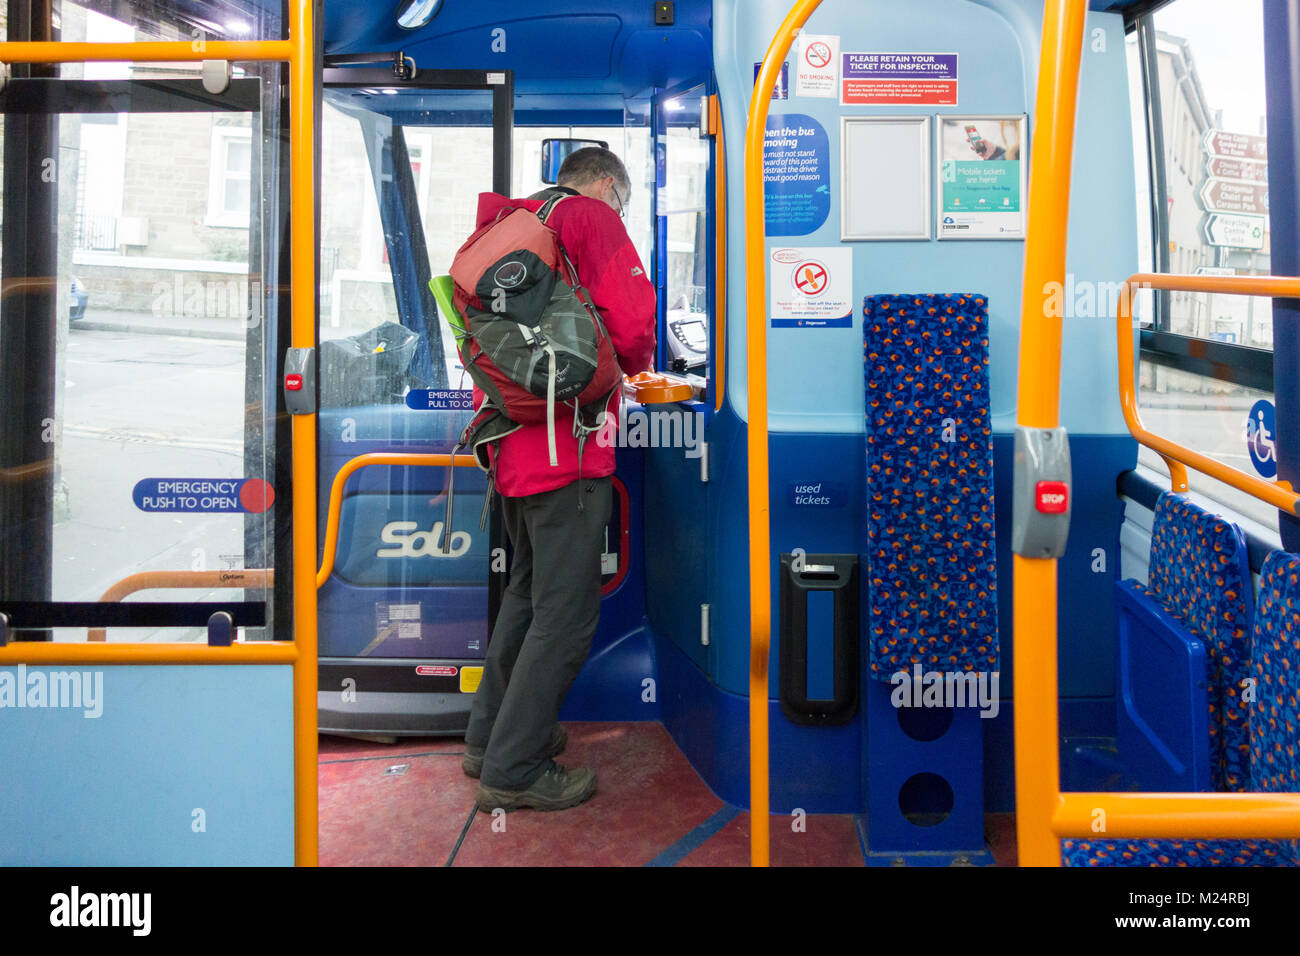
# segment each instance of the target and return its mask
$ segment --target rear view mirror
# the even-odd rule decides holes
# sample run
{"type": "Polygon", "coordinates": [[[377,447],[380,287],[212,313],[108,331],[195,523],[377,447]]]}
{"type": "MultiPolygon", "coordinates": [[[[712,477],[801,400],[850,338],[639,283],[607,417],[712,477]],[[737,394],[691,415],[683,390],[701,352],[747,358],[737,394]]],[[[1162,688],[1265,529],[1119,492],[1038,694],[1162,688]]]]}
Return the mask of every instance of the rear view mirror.
{"type": "Polygon", "coordinates": [[[543,140],[541,146],[541,163],[540,180],[547,185],[556,185],[561,166],[570,154],[582,148],[597,147],[608,149],[608,143],[604,141],[573,139],[548,138],[543,140]]]}

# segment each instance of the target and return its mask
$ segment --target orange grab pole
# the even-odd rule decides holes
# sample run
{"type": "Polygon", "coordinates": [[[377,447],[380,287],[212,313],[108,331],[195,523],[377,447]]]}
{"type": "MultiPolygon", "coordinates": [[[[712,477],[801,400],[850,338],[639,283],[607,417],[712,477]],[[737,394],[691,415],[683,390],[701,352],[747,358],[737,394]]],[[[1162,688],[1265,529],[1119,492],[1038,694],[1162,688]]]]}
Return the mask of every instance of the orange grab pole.
{"type": "Polygon", "coordinates": [[[723,126],[720,94],[713,94],[710,98],[710,124],[713,132],[716,156],[715,199],[716,221],[715,227],[716,247],[715,306],[715,372],[714,394],[715,411],[720,411],[724,400],[726,379],[727,274],[726,157],[725,132],[723,126]]]}
{"type": "MultiPolygon", "coordinates": [[[[326,534],[321,567],[314,574],[315,588],[323,587],[332,572],[337,551],[338,527],[344,487],[348,478],[358,470],[364,467],[378,465],[402,466],[447,467],[453,465],[452,456],[448,454],[402,453],[372,453],[358,456],[345,463],[338,471],[333,481],[328,506],[326,534]]],[[[478,467],[475,458],[470,455],[457,455],[454,461],[456,467],[478,467]]]]}
{"type": "Polygon", "coordinates": [[[766,124],[774,84],[795,35],[822,0],[798,0],[776,32],[766,52],[755,84],[748,112],[744,161],[746,310],[748,382],[748,426],[747,431],[750,611],[751,639],[749,694],[750,744],[751,866],[769,866],[770,857],[769,731],[768,724],[771,617],[768,409],[765,267],[765,219],[762,163],[766,124]]]}
{"type": "MultiPolygon", "coordinates": [[[[34,665],[83,664],[159,665],[164,664],[254,664],[258,665],[291,664],[297,668],[303,662],[298,648],[292,642],[282,641],[237,642],[227,647],[215,647],[202,643],[163,642],[153,643],[89,643],[24,641],[11,643],[0,648],[0,666],[9,666],[21,663],[34,665]]],[[[309,666],[314,668],[316,664],[314,657],[309,666]]]]}
{"type": "Polygon", "coordinates": [[[1271,482],[1238,470],[1148,431],[1141,422],[1136,385],[1131,301],[1137,290],[1145,288],[1174,291],[1205,292],[1282,297],[1300,297],[1300,278],[1239,276],[1235,277],[1207,277],[1140,273],[1130,276],[1121,291],[1117,319],[1117,345],[1120,401],[1126,423],[1137,441],[1159,453],[1170,469],[1173,491],[1186,491],[1188,487],[1185,465],[1225,483],[1289,514],[1300,514],[1300,497],[1286,481],[1271,482]]]}
{"type": "MultiPolygon", "coordinates": [[[[217,60],[246,61],[292,61],[300,46],[296,38],[291,40],[230,41],[210,41],[199,39],[180,41],[146,41],[109,43],[87,42],[0,42],[0,63],[151,62],[217,60]]],[[[306,52],[310,59],[311,51],[309,47],[306,52]]]]}
{"type": "MultiPolygon", "coordinates": [[[[1048,305],[1048,291],[1064,281],[1071,169],[1079,72],[1087,4],[1078,0],[1045,0],[1042,47],[1035,115],[1037,128],[1032,153],[1020,339],[1017,423],[1022,426],[1051,429],[1058,426],[1062,329],[1061,320],[1048,305]]],[[[1050,822],[1059,797],[1057,686],[1057,561],[1014,555],[1013,560],[1015,660],[1015,769],[1019,858],[1022,864],[1060,866],[1060,850],[1050,822]]]]}
{"type": "MultiPolygon", "coordinates": [[[[318,865],[318,643],[317,592],[315,574],[317,512],[316,471],[317,417],[315,413],[291,415],[293,551],[293,628],[301,662],[294,670],[295,800],[295,858],[300,866],[318,865]]],[[[290,32],[293,44],[290,66],[290,160],[291,304],[290,345],[309,350],[316,347],[317,304],[316,259],[318,252],[316,217],[315,107],[319,66],[315,56],[315,0],[299,0],[292,4],[290,32]]]]}
{"type": "Polygon", "coordinates": [[[1098,809],[1105,810],[1105,839],[1162,838],[1247,839],[1251,838],[1300,839],[1300,793],[1097,793],[1073,792],[1061,794],[1051,824],[1056,834],[1068,837],[1095,837],[1094,828],[1098,809]]]}

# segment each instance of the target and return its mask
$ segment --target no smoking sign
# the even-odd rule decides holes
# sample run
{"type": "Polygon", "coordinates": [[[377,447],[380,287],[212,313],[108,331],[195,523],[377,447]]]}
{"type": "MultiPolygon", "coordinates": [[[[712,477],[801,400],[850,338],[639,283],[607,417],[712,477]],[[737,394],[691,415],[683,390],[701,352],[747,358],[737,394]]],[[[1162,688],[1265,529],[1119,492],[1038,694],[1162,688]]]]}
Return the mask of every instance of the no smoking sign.
{"type": "Polygon", "coordinates": [[[822,69],[829,65],[833,58],[833,53],[829,44],[823,41],[816,41],[807,45],[804,56],[805,62],[815,69],[822,69]]]}
{"type": "Polygon", "coordinates": [[[796,95],[833,98],[837,95],[838,75],[839,37],[831,35],[824,36],[804,35],[800,37],[800,54],[797,61],[796,82],[796,95]]]}

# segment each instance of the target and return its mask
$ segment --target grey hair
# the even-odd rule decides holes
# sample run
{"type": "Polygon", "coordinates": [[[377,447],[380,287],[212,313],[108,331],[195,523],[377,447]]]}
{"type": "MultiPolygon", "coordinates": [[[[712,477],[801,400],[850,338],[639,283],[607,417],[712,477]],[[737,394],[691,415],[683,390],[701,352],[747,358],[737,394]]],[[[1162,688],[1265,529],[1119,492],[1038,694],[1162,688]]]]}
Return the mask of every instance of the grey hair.
{"type": "Polygon", "coordinates": [[[617,188],[625,197],[630,191],[630,179],[623,163],[618,156],[611,151],[600,147],[585,147],[570,154],[564,161],[557,176],[557,185],[576,187],[584,186],[594,181],[608,177],[613,177],[617,188]]]}

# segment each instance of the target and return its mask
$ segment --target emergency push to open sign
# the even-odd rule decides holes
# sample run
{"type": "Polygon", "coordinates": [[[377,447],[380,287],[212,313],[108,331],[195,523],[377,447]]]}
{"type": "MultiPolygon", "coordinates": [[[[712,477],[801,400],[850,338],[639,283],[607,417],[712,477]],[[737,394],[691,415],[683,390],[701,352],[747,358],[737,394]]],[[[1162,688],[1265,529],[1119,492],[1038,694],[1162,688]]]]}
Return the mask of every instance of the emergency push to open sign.
{"type": "Polygon", "coordinates": [[[136,507],[145,512],[162,513],[261,513],[270,508],[275,498],[274,490],[268,482],[258,478],[148,478],[138,481],[133,490],[133,499],[136,507]]]}

